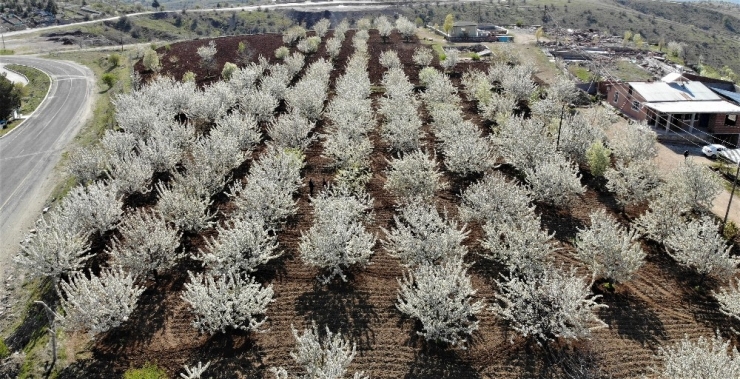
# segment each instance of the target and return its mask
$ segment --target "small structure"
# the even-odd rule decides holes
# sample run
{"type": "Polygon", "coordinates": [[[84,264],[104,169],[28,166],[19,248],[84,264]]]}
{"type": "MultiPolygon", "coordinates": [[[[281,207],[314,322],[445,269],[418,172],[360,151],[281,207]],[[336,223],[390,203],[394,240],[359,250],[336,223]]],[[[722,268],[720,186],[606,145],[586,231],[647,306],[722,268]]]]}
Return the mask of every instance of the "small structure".
{"type": "Polygon", "coordinates": [[[739,143],[740,127],[738,120],[740,113],[740,106],[727,101],[701,82],[689,80],[679,73],[672,73],[655,82],[617,82],[613,81],[605,83],[606,101],[630,118],[647,123],[660,131],[690,134],[701,133],[711,134],[716,141],[735,146],[739,143]]]}
{"type": "Polygon", "coordinates": [[[450,33],[450,37],[457,38],[478,37],[478,25],[476,22],[468,21],[459,21],[454,23],[453,22],[453,27],[450,33]]]}

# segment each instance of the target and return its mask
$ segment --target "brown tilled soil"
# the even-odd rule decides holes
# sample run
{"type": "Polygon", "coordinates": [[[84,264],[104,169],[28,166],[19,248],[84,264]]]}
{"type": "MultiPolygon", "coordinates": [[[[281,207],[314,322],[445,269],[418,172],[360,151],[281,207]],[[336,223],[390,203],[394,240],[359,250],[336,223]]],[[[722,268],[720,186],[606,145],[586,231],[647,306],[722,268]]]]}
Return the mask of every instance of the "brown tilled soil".
{"type": "MultiPolygon", "coordinates": [[[[275,300],[268,311],[263,333],[230,332],[213,336],[201,335],[190,325],[194,318],[180,296],[189,270],[201,270],[194,262],[187,260],[174,270],[146,283],[147,289],[131,319],[121,327],[97,338],[89,359],[81,359],[66,370],[62,377],[113,377],[130,367],[154,361],[174,377],[184,364],[212,361],[207,377],[228,378],[270,378],[269,367],[282,366],[295,371],[296,367],[289,354],[295,345],[290,326],[302,329],[312,322],[342,333],[356,344],[358,352],[350,370],[363,370],[374,378],[503,378],[578,377],[588,372],[598,377],[633,378],[650,373],[658,347],[678,341],[686,334],[692,338],[711,335],[717,329],[728,338],[735,323],[721,314],[706,288],[717,288],[717,282],[699,286],[699,278],[676,264],[655,244],[643,243],[649,258],[633,280],[609,292],[594,284],[594,290],[605,295],[600,301],[610,307],[598,312],[609,328],[596,331],[591,340],[570,345],[557,344],[544,348],[520,339],[487,310],[480,315],[480,327],[466,350],[452,350],[426,343],[416,333],[420,326],[396,310],[397,280],[404,273],[401,265],[378,245],[369,267],[352,271],[348,282],[322,286],[317,283],[318,271],[301,263],[298,248],[299,236],[312,224],[312,209],[308,199],[308,180],[312,180],[320,190],[322,181],[333,176],[322,153],[320,140],[308,148],[304,187],[297,196],[298,210],[278,236],[285,255],[255,273],[259,281],[274,286],[275,300]]],[[[585,173],[583,180],[589,190],[568,209],[556,209],[540,203],[536,208],[542,216],[542,227],[554,232],[560,249],[553,265],[579,265],[569,254],[578,228],[587,226],[591,210],[605,209],[626,224],[644,210],[644,206],[628,208],[624,214],[610,195],[596,190],[598,184],[585,173]]],[[[389,153],[377,130],[370,135],[375,147],[371,160],[373,176],[367,188],[374,200],[374,222],[369,229],[382,238],[381,228],[392,228],[395,200],[383,187],[389,153]]],[[[501,267],[476,255],[482,235],[480,225],[468,225],[472,281],[479,299],[491,302],[501,267]]],[[[418,42],[404,43],[397,34],[385,45],[376,33],[370,33],[370,79],[378,85],[383,71],[378,62],[380,51],[396,48],[413,83],[419,80],[410,57],[418,42]]],[[[194,70],[202,81],[206,74],[196,63],[195,50],[207,40],[173,44],[168,52],[163,50],[163,73],[179,79],[185,71],[194,70]]],[[[243,39],[257,52],[271,59],[281,41],[278,35],[217,38],[218,62],[234,61],[237,43],[243,39]]],[[[449,189],[438,194],[436,202],[456,218],[459,194],[474,178],[458,178],[444,172],[449,189]]],[[[352,50],[349,32],[331,82],[344,71],[343,67],[352,50]]],[[[465,113],[487,133],[487,126],[475,113],[475,105],[463,98],[465,113]]],[[[203,245],[202,235],[183,236],[185,249],[192,252],[203,245]]],[[[232,207],[224,195],[216,195],[216,207],[228,215],[232,207]]],[[[246,175],[249,161],[234,174],[238,181],[246,175]]],[[[427,127],[427,150],[432,151],[433,138],[427,127]]],[[[499,170],[513,179],[512,169],[504,165],[499,170]]],[[[318,123],[317,134],[324,131],[323,121],[318,123]]],[[[323,49],[308,60],[313,61],[323,54],[323,49]]],[[[429,118],[423,106],[419,109],[423,118],[429,118]]]]}

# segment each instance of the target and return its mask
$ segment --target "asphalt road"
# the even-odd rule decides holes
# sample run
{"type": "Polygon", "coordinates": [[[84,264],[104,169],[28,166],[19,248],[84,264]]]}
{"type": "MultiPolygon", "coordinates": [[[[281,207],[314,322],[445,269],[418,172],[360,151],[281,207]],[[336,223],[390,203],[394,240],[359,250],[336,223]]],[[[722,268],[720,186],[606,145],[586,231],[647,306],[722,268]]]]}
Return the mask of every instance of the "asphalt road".
{"type": "Polygon", "coordinates": [[[3,269],[9,266],[10,259],[18,250],[18,245],[39,214],[53,187],[53,169],[59,160],[64,149],[81,128],[90,111],[95,84],[93,72],[87,68],[71,62],[49,60],[39,58],[2,56],[0,62],[28,65],[44,71],[52,77],[52,83],[47,97],[32,115],[21,125],[0,140],[0,283],[4,276],[3,269]]]}

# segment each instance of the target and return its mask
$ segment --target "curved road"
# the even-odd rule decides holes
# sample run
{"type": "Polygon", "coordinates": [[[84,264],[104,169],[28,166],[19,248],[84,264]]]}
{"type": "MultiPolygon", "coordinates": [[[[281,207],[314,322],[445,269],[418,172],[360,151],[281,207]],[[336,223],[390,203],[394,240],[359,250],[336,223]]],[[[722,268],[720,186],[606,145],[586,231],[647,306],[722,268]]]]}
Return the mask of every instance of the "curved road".
{"type": "Polygon", "coordinates": [[[39,214],[53,187],[53,181],[50,176],[54,167],[60,159],[62,151],[78,132],[90,112],[95,81],[92,71],[86,67],[67,61],[56,61],[38,58],[2,56],[0,63],[8,63],[28,65],[46,72],[52,79],[51,86],[47,97],[37,109],[20,127],[0,139],[0,284],[4,278],[4,268],[9,266],[10,257],[18,251],[18,245],[39,214]]]}

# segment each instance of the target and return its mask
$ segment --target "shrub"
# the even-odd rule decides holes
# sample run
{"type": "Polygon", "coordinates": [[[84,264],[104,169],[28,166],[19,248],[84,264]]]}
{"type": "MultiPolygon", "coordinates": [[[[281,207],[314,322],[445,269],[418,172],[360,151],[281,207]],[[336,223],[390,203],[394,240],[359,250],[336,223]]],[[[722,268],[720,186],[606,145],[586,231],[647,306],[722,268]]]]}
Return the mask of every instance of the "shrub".
{"type": "Polygon", "coordinates": [[[0,338],[0,360],[2,360],[6,358],[12,354],[2,338],[0,338]]]}
{"type": "Polygon", "coordinates": [[[275,50],[275,57],[282,60],[289,56],[290,53],[289,49],[285,46],[281,46],[275,50]]]}
{"type": "Polygon", "coordinates": [[[147,362],[142,368],[137,369],[131,368],[124,372],[123,379],[168,379],[167,373],[161,368],[160,368],[155,364],[147,362]]]}
{"type": "Polygon", "coordinates": [[[600,177],[603,176],[610,163],[610,157],[611,153],[610,150],[605,147],[601,141],[596,141],[590,146],[586,152],[586,159],[591,170],[591,174],[596,177],[600,177]]]}
{"type": "Polygon", "coordinates": [[[108,57],[108,62],[115,68],[119,66],[121,64],[122,60],[122,59],[121,55],[114,53],[108,57]]]}
{"type": "Polygon", "coordinates": [[[729,219],[723,229],[723,235],[727,240],[731,240],[738,236],[739,233],[740,235],[740,229],[737,224],[733,221],[729,219]]]}
{"type": "Polygon", "coordinates": [[[226,62],[223,67],[221,75],[224,80],[228,80],[232,77],[233,73],[239,68],[235,64],[230,62],[226,62]]]}
{"type": "Polygon", "coordinates": [[[192,82],[194,83],[196,79],[196,75],[195,73],[191,71],[187,71],[183,76],[182,78],[182,82],[192,82]]]}
{"type": "Polygon", "coordinates": [[[145,68],[150,71],[158,72],[161,68],[160,64],[159,57],[156,51],[152,49],[147,49],[144,53],[143,57],[142,62],[145,68]]]}

